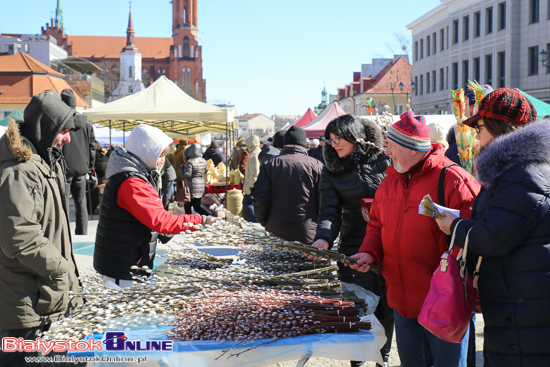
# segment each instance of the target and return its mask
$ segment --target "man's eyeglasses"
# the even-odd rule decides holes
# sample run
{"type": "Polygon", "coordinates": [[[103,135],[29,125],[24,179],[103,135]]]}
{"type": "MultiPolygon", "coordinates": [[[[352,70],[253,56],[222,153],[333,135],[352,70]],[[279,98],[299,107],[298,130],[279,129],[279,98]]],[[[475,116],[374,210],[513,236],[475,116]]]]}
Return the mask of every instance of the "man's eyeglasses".
{"type": "Polygon", "coordinates": [[[333,138],[335,139],[330,139],[326,140],[327,143],[332,146],[335,145],[337,145],[341,142],[339,141],[343,138],[333,138]]]}
{"type": "Polygon", "coordinates": [[[479,125],[474,128],[477,134],[480,134],[482,126],[483,127],[485,127],[485,125],[479,125]]]}

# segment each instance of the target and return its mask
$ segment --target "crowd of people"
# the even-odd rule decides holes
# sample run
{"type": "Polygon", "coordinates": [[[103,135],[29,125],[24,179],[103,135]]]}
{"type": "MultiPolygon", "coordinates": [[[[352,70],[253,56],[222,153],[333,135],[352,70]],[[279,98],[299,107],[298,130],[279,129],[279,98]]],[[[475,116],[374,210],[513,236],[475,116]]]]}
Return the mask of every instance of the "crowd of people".
{"type": "MultiPolygon", "coordinates": [[[[469,237],[469,257],[480,259],[479,298],[485,325],[483,353],[486,366],[550,366],[550,357],[550,203],[550,119],[541,119],[532,103],[515,89],[483,87],[487,93],[464,124],[474,129],[482,147],[476,160],[474,176],[461,167],[453,133],[438,124],[428,125],[425,118],[408,110],[385,133],[374,120],[346,114],[333,119],[327,126],[323,136],[309,140],[304,129],[294,125],[263,142],[255,135],[237,140],[226,163],[244,175],[243,219],[258,223],[275,236],[352,256],[356,264],[338,266],[339,281],[360,286],[381,297],[374,313],[386,332],[387,341],[380,351],[387,363],[394,333],[402,367],[446,366],[475,367],[474,313],[469,329],[461,343],[449,343],[430,333],[416,320],[430,287],[431,278],[449,244],[448,235],[455,233],[455,246],[462,248],[469,237]],[[419,204],[427,193],[440,205],[459,210],[459,217],[451,214],[435,219],[418,213],[419,204]],[[370,271],[373,265],[381,268],[381,275],[370,271]]],[[[172,150],[172,139],[156,127],[140,124],[133,129],[125,146],[104,152],[95,141],[90,123],[74,111],[74,96],[66,92],[62,101],[49,92],[35,96],[26,108],[23,121],[11,122],[5,135],[0,138],[0,196],[5,199],[0,209],[0,291],[0,336],[33,339],[83,300],[68,295],[79,290],[78,272],[72,252],[67,205],[71,191],[77,213],[75,235],[86,234],[87,222],[85,194],[89,171],[93,169],[105,184],[100,206],[93,264],[107,286],[125,288],[135,284],[129,273],[134,266],[153,268],[157,241],[169,241],[172,235],[217,221],[202,204],[208,159],[215,165],[227,159],[214,140],[203,154],[200,145],[183,139],[172,150]],[[168,212],[172,196],[178,201],[185,196],[185,215],[168,212]]],[[[0,353],[1,365],[26,365],[22,357],[33,353],[0,353]]],[[[351,361],[352,366],[361,366],[365,361],[351,361]]]]}

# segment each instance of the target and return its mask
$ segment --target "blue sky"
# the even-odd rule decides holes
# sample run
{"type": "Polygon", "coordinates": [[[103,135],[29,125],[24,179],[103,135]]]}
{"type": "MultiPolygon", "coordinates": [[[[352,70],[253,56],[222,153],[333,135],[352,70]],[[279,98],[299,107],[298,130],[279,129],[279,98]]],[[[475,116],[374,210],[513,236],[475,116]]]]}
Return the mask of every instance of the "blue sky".
{"type": "MultiPolygon", "coordinates": [[[[199,43],[203,49],[203,75],[206,80],[207,103],[235,103],[238,114],[251,113],[290,115],[299,115],[320,103],[323,87],[331,94],[350,82],[354,71],[360,71],[361,64],[370,63],[372,58],[392,57],[394,53],[401,53],[399,37],[410,42],[411,35],[405,26],[440,4],[440,0],[407,1],[403,0],[374,1],[370,0],[283,0],[273,1],[251,0],[198,0],[199,43]]],[[[79,0],[61,0],[66,34],[72,35],[126,36],[129,2],[124,0],[97,0],[86,2],[79,0]]],[[[0,0],[0,33],[37,34],[55,13],[57,0],[0,0]]],[[[132,0],[132,15],[135,32],[138,37],[171,37],[172,6],[168,0],[132,0]]]]}

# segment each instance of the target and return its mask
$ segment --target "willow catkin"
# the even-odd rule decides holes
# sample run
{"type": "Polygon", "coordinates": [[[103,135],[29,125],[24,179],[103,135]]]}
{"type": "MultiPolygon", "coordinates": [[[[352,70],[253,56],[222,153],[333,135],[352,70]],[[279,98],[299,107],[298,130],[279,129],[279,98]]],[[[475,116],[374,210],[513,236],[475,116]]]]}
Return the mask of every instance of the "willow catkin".
{"type": "MultiPolygon", "coordinates": [[[[249,341],[260,339],[272,339],[259,345],[262,345],[283,338],[315,333],[357,332],[361,329],[370,330],[371,326],[370,322],[361,322],[358,316],[359,312],[352,302],[345,302],[340,299],[329,299],[301,293],[244,289],[239,291],[230,291],[223,289],[206,290],[197,296],[189,298],[181,303],[181,308],[175,313],[176,317],[171,329],[167,334],[171,339],[193,341],[197,340],[238,341],[235,345],[222,353],[221,357],[230,350],[241,344],[245,345],[249,341]]],[[[258,345],[238,353],[230,354],[229,357],[236,356],[259,346],[258,345]]]]}

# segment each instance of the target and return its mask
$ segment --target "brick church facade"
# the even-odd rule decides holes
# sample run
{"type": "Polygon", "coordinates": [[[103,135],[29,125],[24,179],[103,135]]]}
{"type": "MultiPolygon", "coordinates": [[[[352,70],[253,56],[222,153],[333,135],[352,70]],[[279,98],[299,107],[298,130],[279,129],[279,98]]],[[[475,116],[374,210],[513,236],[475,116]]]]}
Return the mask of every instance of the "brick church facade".
{"type": "MultiPolygon", "coordinates": [[[[146,37],[134,37],[135,45],[141,54],[142,58],[143,82],[147,87],[160,76],[165,75],[183,89],[186,93],[200,101],[206,102],[206,82],[203,78],[202,61],[202,48],[198,42],[197,0],[173,0],[172,38],[146,37]]],[[[70,56],[80,57],[94,62],[103,69],[115,69],[119,67],[120,54],[127,44],[127,37],[83,36],[73,36],[65,34],[63,27],[53,20],[40,30],[42,35],[51,36],[57,40],[58,45],[64,48],[70,56]]],[[[119,83],[113,79],[112,83],[119,83]]],[[[137,29],[139,34],[139,25],[137,29]]],[[[111,88],[115,89],[116,85],[111,88]]]]}

